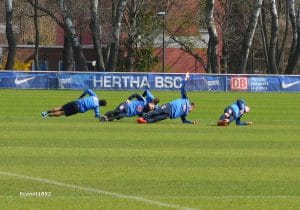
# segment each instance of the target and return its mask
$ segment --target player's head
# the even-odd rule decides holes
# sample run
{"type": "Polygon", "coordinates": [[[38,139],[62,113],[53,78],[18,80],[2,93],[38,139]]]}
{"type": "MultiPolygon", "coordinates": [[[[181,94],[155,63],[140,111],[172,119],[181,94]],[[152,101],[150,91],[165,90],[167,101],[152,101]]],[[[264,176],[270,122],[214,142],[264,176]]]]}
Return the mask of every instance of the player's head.
{"type": "Polygon", "coordinates": [[[153,111],[154,110],[156,105],[152,102],[151,102],[147,104],[148,110],[149,111],[153,111]]]}
{"type": "Polygon", "coordinates": [[[193,102],[191,102],[189,108],[189,110],[190,112],[194,110],[195,106],[195,103],[193,102]]]}
{"type": "Polygon", "coordinates": [[[101,99],[100,101],[99,99],[99,106],[106,106],[107,105],[107,101],[105,99],[101,99]]]}
{"type": "Polygon", "coordinates": [[[238,99],[236,102],[236,103],[238,106],[240,110],[245,110],[246,102],[244,99],[238,99]]]}
{"type": "Polygon", "coordinates": [[[245,113],[247,113],[251,111],[250,107],[249,106],[245,106],[245,110],[244,108],[245,113]]]}
{"type": "Polygon", "coordinates": [[[160,99],[159,98],[155,98],[150,102],[153,103],[155,105],[157,105],[160,101],[160,99]]]}

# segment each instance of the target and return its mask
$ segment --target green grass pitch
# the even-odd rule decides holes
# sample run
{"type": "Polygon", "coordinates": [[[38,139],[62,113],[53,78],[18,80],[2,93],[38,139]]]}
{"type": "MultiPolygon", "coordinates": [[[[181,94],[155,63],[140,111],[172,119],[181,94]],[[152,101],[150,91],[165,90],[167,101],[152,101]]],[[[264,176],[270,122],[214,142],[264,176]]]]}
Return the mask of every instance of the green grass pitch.
{"type": "MultiPolygon", "coordinates": [[[[93,111],[66,118],[66,117],[41,119],[40,112],[72,100],[80,95],[82,91],[26,90],[0,90],[0,210],[34,209],[127,209],[131,210],[140,209],[247,209],[300,209],[300,93],[230,93],[192,92],[188,93],[190,99],[196,103],[196,110],[189,115],[189,119],[199,121],[198,125],[183,125],[180,120],[167,120],[155,124],[141,125],[136,123],[136,118],[129,118],[109,123],[100,123],[93,116],[93,111]],[[244,98],[253,110],[242,119],[255,122],[253,126],[241,127],[233,125],[226,127],[216,127],[215,123],[226,106],[238,98],[244,98]],[[52,192],[50,197],[32,196],[20,196],[20,192],[52,192]]],[[[133,92],[119,91],[95,91],[99,96],[108,100],[108,107],[102,108],[102,113],[113,108],[133,92]]],[[[180,92],[153,92],[164,103],[179,97],[180,92]]]]}

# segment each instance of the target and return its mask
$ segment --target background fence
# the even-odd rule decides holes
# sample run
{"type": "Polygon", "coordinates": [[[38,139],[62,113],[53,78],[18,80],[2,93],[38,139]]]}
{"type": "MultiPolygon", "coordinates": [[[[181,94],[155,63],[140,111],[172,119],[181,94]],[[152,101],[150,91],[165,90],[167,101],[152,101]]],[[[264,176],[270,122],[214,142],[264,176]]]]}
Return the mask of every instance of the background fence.
{"type": "MultiPolygon", "coordinates": [[[[184,77],[184,74],[170,74],[148,73],[97,73],[91,72],[87,73],[65,72],[30,72],[8,71],[0,71],[0,88],[40,89],[84,89],[88,88],[98,90],[133,90],[142,89],[148,85],[153,90],[178,90],[181,86],[181,82],[184,77]]],[[[293,76],[279,75],[228,75],[198,74],[191,74],[191,77],[186,86],[188,90],[199,91],[237,91],[260,92],[268,92],[283,91],[300,92],[300,75],[293,76]]]]}

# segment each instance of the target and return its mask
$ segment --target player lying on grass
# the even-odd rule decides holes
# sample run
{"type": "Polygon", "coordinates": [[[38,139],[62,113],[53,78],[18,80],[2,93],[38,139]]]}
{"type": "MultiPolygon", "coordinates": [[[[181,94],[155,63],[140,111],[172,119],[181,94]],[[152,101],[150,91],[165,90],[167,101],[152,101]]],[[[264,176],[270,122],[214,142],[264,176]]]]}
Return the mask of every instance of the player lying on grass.
{"type": "Polygon", "coordinates": [[[79,113],[84,113],[89,110],[94,110],[96,119],[97,118],[101,117],[100,116],[99,106],[106,106],[107,103],[105,99],[100,100],[97,96],[92,90],[88,89],[83,92],[83,94],[76,100],[68,103],[62,106],[54,108],[48,111],[44,112],[41,113],[43,118],[48,117],[58,117],[63,115],[68,116],[70,116],[79,113]],[[89,96],[87,97],[83,97],[88,94],[89,96]]]}
{"type": "Polygon", "coordinates": [[[138,94],[134,94],[127,98],[127,100],[116,107],[116,109],[107,112],[105,115],[101,116],[101,117],[100,121],[104,122],[116,120],[116,119],[119,120],[125,117],[141,116],[142,114],[153,110],[159,102],[159,99],[154,97],[151,93],[147,88],[144,92],[142,96],[138,94]],[[131,100],[135,98],[137,99],[135,100],[131,100]]]}
{"type": "Polygon", "coordinates": [[[185,88],[185,85],[189,77],[189,73],[187,73],[185,78],[182,82],[181,93],[181,99],[179,99],[172,101],[157,108],[153,111],[146,114],[144,114],[144,116],[137,119],[138,124],[139,123],[153,123],[170,118],[171,119],[175,119],[180,117],[183,123],[197,124],[197,121],[191,121],[186,119],[187,115],[194,109],[195,104],[190,102],[187,96],[185,88]]]}
{"type": "Polygon", "coordinates": [[[233,104],[232,104],[229,106],[224,110],[224,114],[220,117],[218,122],[217,123],[218,126],[226,126],[230,124],[231,122],[235,120],[236,121],[236,125],[251,125],[254,123],[250,122],[241,122],[241,117],[246,113],[250,112],[250,109],[246,104],[245,100],[241,99],[239,99],[233,104]]]}

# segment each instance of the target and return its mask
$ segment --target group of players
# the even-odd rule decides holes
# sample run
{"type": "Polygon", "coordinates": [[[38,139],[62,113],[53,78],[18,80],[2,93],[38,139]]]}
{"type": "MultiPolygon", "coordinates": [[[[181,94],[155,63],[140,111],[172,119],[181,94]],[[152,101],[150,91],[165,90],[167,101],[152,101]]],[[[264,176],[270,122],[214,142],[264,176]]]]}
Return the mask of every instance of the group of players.
{"type": "MultiPolygon", "coordinates": [[[[188,99],[185,87],[186,83],[189,78],[189,73],[186,73],[185,78],[182,82],[181,91],[181,98],[159,106],[159,99],[154,97],[147,87],[142,95],[134,94],[128,97],[126,101],[120,104],[113,110],[107,112],[103,115],[100,115],[100,106],[106,106],[107,102],[103,99],[100,100],[96,94],[90,89],[85,90],[81,96],[76,100],[59,107],[41,113],[43,118],[49,117],[70,116],[79,113],[84,113],[90,110],[94,110],[96,119],[97,117],[102,122],[106,122],[115,120],[119,120],[125,117],[129,117],[138,116],[137,121],[139,124],[153,123],[167,119],[175,119],[180,117],[183,123],[197,124],[196,120],[192,121],[187,119],[188,114],[195,109],[195,104],[188,99]],[[84,96],[89,95],[88,98],[84,96]]],[[[218,126],[228,126],[231,122],[236,121],[236,125],[252,125],[252,122],[241,122],[241,118],[245,113],[250,112],[250,108],[246,104],[245,100],[239,98],[236,102],[225,108],[224,112],[219,119],[217,123],[218,126]]]]}

